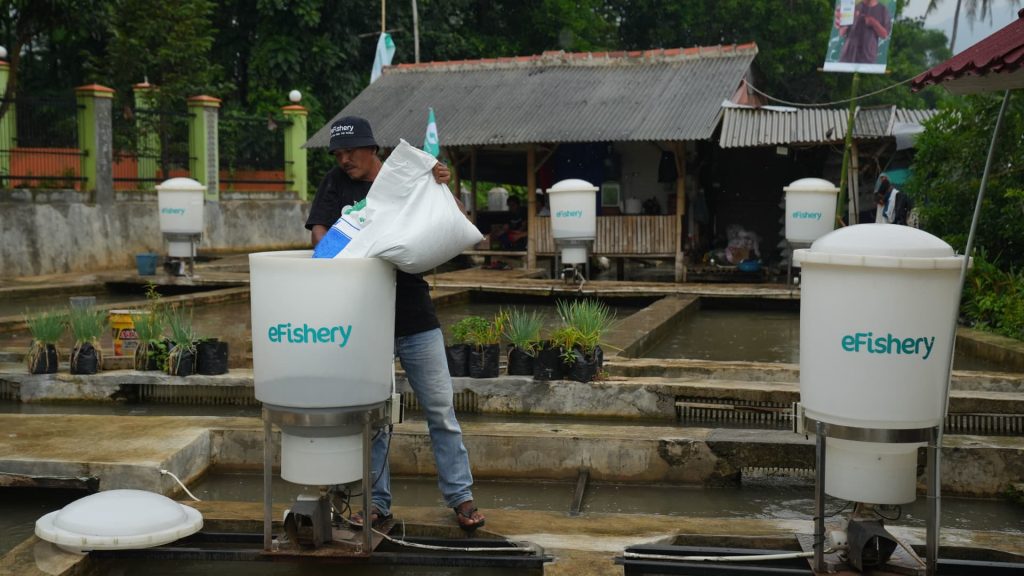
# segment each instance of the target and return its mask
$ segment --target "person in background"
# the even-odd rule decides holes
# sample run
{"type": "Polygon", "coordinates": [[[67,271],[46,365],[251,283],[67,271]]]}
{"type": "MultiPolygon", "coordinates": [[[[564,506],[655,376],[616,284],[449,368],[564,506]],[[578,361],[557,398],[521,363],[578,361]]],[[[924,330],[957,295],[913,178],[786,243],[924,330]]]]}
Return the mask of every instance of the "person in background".
{"type": "MultiPolygon", "coordinates": [[[[395,332],[394,348],[419,403],[425,413],[438,475],[438,484],[446,504],[454,510],[458,525],[469,532],[485,525],[485,518],[474,505],[471,489],[473,482],[468,456],[453,406],[453,388],[447,365],[442,332],[430,297],[428,285],[420,275],[407,274],[399,270],[396,277],[395,332]]],[[[351,116],[339,119],[331,124],[329,150],[338,163],[322,178],[304,227],[310,230],[313,246],[318,243],[340,216],[344,206],[353,205],[366,197],[383,164],[377,154],[379,149],[369,123],[363,118],[351,116]]],[[[383,427],[373,438],[371,458],[372,509],[369,513],[371,526],[379,525],[392,517],[389,467],[387,460],[390,432],[383,427]]],[[[438,183],[448,183],[451,171],[439,162],[432,171],[438,183]]],[[[352,515],[350,522],[359,527],[365,522],[366,511],[352,515]]]]}
{"type": "Polygon", "coordinates": [[[509,220],[497,237],[501,244],[503,249],[508,250],[525,250],[527,242],[527,232],[526,215],[521,205],[519,198],[515,196],[509,196],[506,202],[509,214],[509,220]]]}
{"type": "Polygon", "coordinates": [[[536,196],[537,216],[550,216],[550,210],[548,206],[548,200],[547,195],[540,193],[540,189],[538,189],[536,196]]]}
{"type": "Polygon", "coordinates": [[[912,207],[908,197],[892,185],[887,175],[883,173],[880,177],[876,193],[876,223],[886,223],[906,225],[908,217],[912,207]]]}

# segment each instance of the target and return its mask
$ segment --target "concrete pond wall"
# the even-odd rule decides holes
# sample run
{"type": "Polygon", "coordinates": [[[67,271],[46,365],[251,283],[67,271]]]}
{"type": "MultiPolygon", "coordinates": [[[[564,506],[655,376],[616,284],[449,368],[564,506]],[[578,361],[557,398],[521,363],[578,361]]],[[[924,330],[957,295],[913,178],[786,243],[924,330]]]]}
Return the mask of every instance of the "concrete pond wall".
{"type": "MultiPolygon", "coordinates": [[[[90,194],[69,190],[0,190],[0,276],[10,277],[92,271],[135,266],[135,254],[145,252],[165,253],[164,242],[159,229],[156,193],[119,193],[114,204],[102,205],[90,202],[90,194]]],[[[207,202],[204,209],[205,231],[199,250],[208,251],[250,251],[304,248],[309,247],[309,234],[303,226],[308,212],[308,203],[280,194],[236,194],[224,194],[220,202],[207,202]]]]}

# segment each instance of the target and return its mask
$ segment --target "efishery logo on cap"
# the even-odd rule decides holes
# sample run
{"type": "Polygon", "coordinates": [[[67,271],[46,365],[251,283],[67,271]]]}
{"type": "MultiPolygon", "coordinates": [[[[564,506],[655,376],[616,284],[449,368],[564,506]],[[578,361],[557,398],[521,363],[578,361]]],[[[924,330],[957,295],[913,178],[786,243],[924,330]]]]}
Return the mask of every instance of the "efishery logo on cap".
{"type": "Polygon", "coordinates": [[[329,153],[339,149],[349,149],[367,147],[379,147],[374,138],[372,130],[368,121],[360,117],[350,116],[338,119],[330,125],[330,134],[329,153]]]}

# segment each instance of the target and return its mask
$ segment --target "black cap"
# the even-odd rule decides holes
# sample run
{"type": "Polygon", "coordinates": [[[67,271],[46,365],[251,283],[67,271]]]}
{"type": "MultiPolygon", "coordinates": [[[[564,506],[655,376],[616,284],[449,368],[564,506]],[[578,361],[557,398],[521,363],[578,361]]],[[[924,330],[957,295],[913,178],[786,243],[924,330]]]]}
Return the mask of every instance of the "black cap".
{"type": "Polygon", "coordinates": [[[379,147],[374,138],[369,122],[363,118],[354,116],[346,116],[335,121],[331,124],[330,133],[329,153],[339,149],[349,149],[365,147],[379,147]]]}

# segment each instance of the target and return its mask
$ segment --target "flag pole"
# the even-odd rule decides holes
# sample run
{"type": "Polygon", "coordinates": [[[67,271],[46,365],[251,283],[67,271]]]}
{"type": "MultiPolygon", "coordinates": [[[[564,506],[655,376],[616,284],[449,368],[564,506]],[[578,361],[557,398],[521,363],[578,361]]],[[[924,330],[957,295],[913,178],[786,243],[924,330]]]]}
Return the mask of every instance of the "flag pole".
{"type": "Polygon", "coordinates": [[[386,0],[381,0],[381,34],[385,33],[386,29],[386,0]]]}

